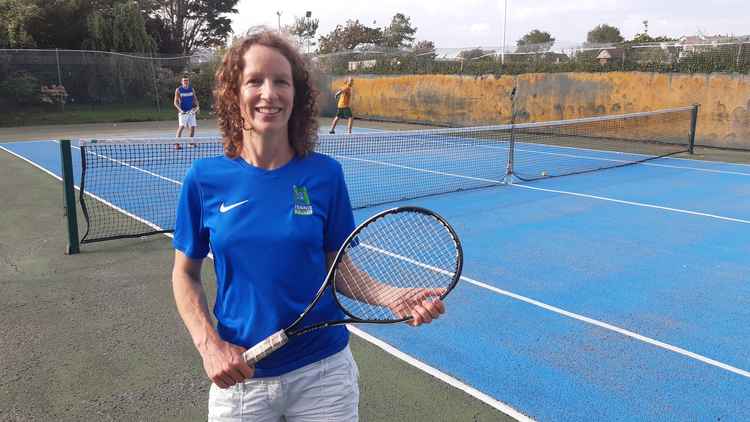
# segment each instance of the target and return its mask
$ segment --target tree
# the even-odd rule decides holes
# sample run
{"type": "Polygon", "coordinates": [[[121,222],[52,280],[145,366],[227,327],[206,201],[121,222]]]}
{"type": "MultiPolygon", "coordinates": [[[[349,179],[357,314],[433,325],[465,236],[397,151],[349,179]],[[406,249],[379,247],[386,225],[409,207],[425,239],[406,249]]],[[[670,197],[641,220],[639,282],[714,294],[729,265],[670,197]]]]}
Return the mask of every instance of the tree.
{"type": "Polygon", "coordinates": [[[516,53],[545,52],[549,50],[554,43],[555,39],[547,32],[534,29],[517,41],[517,46],[516,53]]]}
{"type": "Polygon", "coordinates": [[[82,44],[88,37],[87,18],[92,9],[91,3],[85,0],[60,0],[56,1],[40,0],[25,0],[18,3],[34,4],[39,11],[27,20],[26,29],[33,38],[36,48],[80,49],[82,44]]]}
{"type": "Polygon", "coordinates": [[[17,104],[22,105],[39,104],[40,94],[40,81],[30,73],[26,72],[16,72],[5,79],[0,81],[0,100],[13,101],[17,104]]]}
{"type": "MultiPolygon", "coordinates": [[[[319,19],[310,19],[307,17],[295,17],[294,24],[286,28],[287,32],[303,41],[307,43],[308,48],[317,31],[319,24],[319,19]]],[[[312,42],[312,46],[316,43],[312,42]]]]}
{"type": "Polygon", "coordinates": [[[0,48],[29,48],[35,46],[35,41],[27,29],[27,24],[30,19],[38,15],[40,11],[36,5],[27,1],[21,0],[0,0],[0,48]]]}
{"type": "Polygon", "coordinates": [[[353,21],[349,20],[345,26],[337,25],[337,27],[327,35],[319,37],[319,54],[327,54],[342,51],[351,50],[362,44],[381,44],[383,37],[383,32],[378,28],[371,28],[361,24],[358,20],[353,21]]]}
{"type": "Polygon", "coordinates": [[[56,0],[0,0],[0,32],[7,33],[7,37],[0,36],[0,45],[5,37],[7,45],[16,48],[31,47],[46,48],[77,49],[88,48],[93,49],[127,51],[148,51],[154,48],[145,48],[154,42],[145,34],[144,17],[148,10],[152,10],[155,0],[56,0]],[[112,44],[118,36],[121,41],[116,45],[112,44]]]}
{"type": "Polygon", "coordinates": [[[146,30],[144,18],[136,3],[125,2],[113,5],[110,13],[106,13],[106,9],[92,12],[88,18],[89,37],[84,43],[84,48],[102,51],[135,52],[152,53],[156,48],[156,43],[146,30]]]}
{"type": "Polygon", "coordinates": [[[642,23],[644,24],[644,29],[642,33],[637,33],[632,40],[629,41],[630,43],[635,44],[640,44],[660,42],[665,42],[676,41],[676,39],[665,36],[651,37],[648,33],[648,20],[644,20],[642,23]]]}
{"type": "Polygon", "coordinates": [[[424,40],[419,40],[414,46],[414,53],[421,57],[428,57],[432,59],[436,58],[435,50],[435,46],[432,41],[424,40]]]}
{"type": "Polygon", "coordinates": [[[435,50],[435,46],[434,42],[427,40],[419,40],[414,46],[414,50],[417,51],[424,52],[429,51],[433,51],[435,50]]]}
{"type": "Polygon", "coordinates": [[[410,47],[415,38],[414,35],[418,29],[411,27],[410,18],[398,12],[392,19],[390,25],[383,30],[383,34],[382,45],[389,48],[397,48],[410,47]]]}
{"type": "Polygon", "coordinates": [[[484,57],[487,57],[494,52],[489,50],[484,50],[480,48],[475,48],[473,49],[461,51],[458,55],[461,59],[468,60],[476,59],[484,57]]]}
{"type": "Polygon", "coordinates": [[[231,19],[223,15],[237,13],[236,5],[239,0],[146,0],[141,2],[142,6],[147,14],[146,25],[148,31],[156,40],[159,52],[168,53],[190,54],[199,47],[216,47],[224,45],[231,31],[231,19]]]}
{"type": "Polygon", "coordinates": [[[618,28],[605,24],[600,24],[587,33],[587,44],[596,44],[619,43],[624,40],[618,28]]]}
{"type": "Polygon", "coordinates": [[[431,72],[434,61],[437,56],[434,43],[432,41],[422,40],[415,43],[413,50],[415,61],[415,71],[418,73],[423,72],[421,73],[431,72]]]}

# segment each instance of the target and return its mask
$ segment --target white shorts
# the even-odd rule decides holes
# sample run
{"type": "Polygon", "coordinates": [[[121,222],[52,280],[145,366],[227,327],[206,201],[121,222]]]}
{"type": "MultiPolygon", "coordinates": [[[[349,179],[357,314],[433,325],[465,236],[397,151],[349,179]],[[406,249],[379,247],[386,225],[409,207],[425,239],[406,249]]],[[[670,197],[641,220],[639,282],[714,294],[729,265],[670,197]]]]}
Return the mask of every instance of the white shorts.
{"type": "Polygon", "coordinates": [[[345,349],[331,356],[280,376],[246,380],[224,390],[214,384],[210,386],[208,413],[208,422],[273,421],[300,422],[329,421],[346,422],[358,420],[359,389],[358,384],[358,370],[348,345],[345,349]]]}
{"type": "Polygon", "coordinates": [[[179,113],[178,116],[178,122],[179,126],[190,127],[195,127],[197,126],[197,122],[196,118],[195,113],[179,113]]]}

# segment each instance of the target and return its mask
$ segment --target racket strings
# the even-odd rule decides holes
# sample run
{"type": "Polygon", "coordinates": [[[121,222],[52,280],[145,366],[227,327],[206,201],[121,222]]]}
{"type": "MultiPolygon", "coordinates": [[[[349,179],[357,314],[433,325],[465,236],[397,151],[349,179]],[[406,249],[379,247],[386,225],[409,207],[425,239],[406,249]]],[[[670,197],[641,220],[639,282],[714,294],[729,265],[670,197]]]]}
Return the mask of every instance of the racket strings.
{"type": "Polygon", "coordinates": [[[354,317],[365,320],[385,321],[408,317],[412,308],[423,301],[436,299],[446,292],[453,282],[458,260],[458,250],[455,239],[441,221],[430,215],[413,212],[388,214],[372,222],[360,231],[356,239],[346,250],[346,254],[336,267],[336,295],[343,308],[354,317]]]}

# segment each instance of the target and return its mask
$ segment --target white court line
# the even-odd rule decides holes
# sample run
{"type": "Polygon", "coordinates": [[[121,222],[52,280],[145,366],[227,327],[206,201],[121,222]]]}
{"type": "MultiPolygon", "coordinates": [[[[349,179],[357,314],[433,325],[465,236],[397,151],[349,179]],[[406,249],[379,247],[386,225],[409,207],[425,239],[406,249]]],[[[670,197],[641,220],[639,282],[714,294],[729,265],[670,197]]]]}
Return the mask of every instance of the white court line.
{"type": "MultiPolygon", "coordinates": [[[[26,157],[16,153],[13,151],[4,147],[3,144],[0,144],[0,149],[1,149],[18,158],[24,161],[40,170],[57,179],[61,181],[63,179],[59,176],[58,176],[46,168],[27,158],[26,157]]],[[[30,141],[33,142],[50,142],[57,143],[56,141],[30,141]]]]}
{"type": "MultiPolygon", "coordinates": [[[[548,149],[548,151],[531,149],[516,148],[517,151],[522,151],[531,154],[537,154],[559,156],[570,158],[630,163],[635,160],[625,160],[613,158],[567,154],[560,152],[554,152],[555,150],[566,149],[577,151],[585,151],[602,154],[607,154],[612,156],[623,155],[638,156],[646,158],[655,156],[646,154],[631,152],[625,152],[613,150],[600,150],[588,148],[538,143],[531,143],[518,140],[515,144],[530,147],[539,147],[548,149]]],[[[726,170],[720,170],[688,166],[661,164],[652,161],[639,163],[647,166],[680,169],[706,172],[711,173],[727,174],[745,176],[750,176],[750,173],[726,170]]],[[[670,156],[660,157],[657,160],[671,160],[686,161],[692,163],[704,163],[718,165],[728,165],[735,166],[750,167],[750,164],[703,160],[685,158],[670,156]]],[[[510,147],[504,146],[482,145],[478,142],[474,147],[483,149],[500,150],[507,151],[510,147]]],[[[525,160],[517,160],[517,162],[521,162],[525,160]]],[[[509,142],[509,139],[502,142],[509,142]]]]}
{"type": "MultiPolygon", "coordinates": [[[[88,153],[99,157],[103,159],[111,161],[118,164],[132,169],[138,172],[141,172],[146,174],[168,182],[181,186],[182,183],[173,179],[167,177],[141,168],[127,163],[127,162],[92,152],[88,152],[88,153]]],[[[71,148],[80,149],[80,147],[71,145],[71,148]]]]}
{"type": "Polygon", "coordinates": [[[514,184],[508,184],[508,186],[532,190],[568,195],[617,203],[641,207],[650,208],[673,212],[711,218],[726,221],[736,222],[746,224],[750,224],[750,220],[748,220],[706,213],[687,210],[638,202],[623,200],[600,196],[560,190],[536,187],[520,184],[512,183],[514,184]]]}
{"type": "MultiPolygon", "coordinates": [[[[574,196],[600,200],[662,210],[729,221],[750,224],[750,220],[728,217],[712,214],[686,210],[669,207],[612,198],[594,195],[559,190],[535,187],[521,184],[508,184],[509,186],[574,196]]],[[[346,159],[405,169],[427,173],[456,177],[497,184],[505,184],[502,181],[491,179],[473,177],[412,167],[389,163],[344,156],[335,156],[338,158],[346,159]]],[[[104,158],[132,168],[137,171],[143,172],[165,180],[178,185],[182,184],[181,182],[135,167],[111,158],[102,156],[104,158]]]]}
{"type": "MultiPolygon", "coordinates": [[[[464,392],[490,406],[512,417],[521,422],[533,422],[533,420],[505,404],[460,381],[441,371],[411,357],[382,341],[356,328],[349,326],[349,330],[356,335],[392,355],[446,383],[464,392]]],[[[110,206],[116,210],[156,229],[161,230],[161,228],[122,209],[111,204],[110,203],[87,192],[87,194],[104,203],[110,206]]],[[[62,180],[61,178],[45,168],[30,160],[11,151],[4,148],[0,144],[0,148],[17,157],[57,179],[62,180]]],[[[173,238],[172,233],[163,233],[166,237],[173,238]]],[[[208,258],[213,259],[212,253],[208,253],[208,258]]],[[[81,190],[78,186],[74,188],[81,190]]]]}
{"type": "Polygon", "coordinates": [[[463,391],[475,398],[517,420],[523,422],[530,422],[534,420],[506,404],[499,401],[484,393],[435,368],[407,354],[378,338],[371,335],[352,325],[347,325],[348,330],[352,333],[374,345],[391,355],[427,373],[453,387],[463,391]]]}
{"type": "Polygon", "coordinates": [[[510,184],[503,181],[491,179],[473,177],[412,167],[389,163],[344,156],[335,156],[340,158],[377,164],[380,165],[406,169],[421,172],[463,178],[496,184],[505,184],[512,187],[517,187],[527,189],[568,195],[624,204],[629,205],[657,209],[679,213],[712,218],[719,220],[750,224],[750,220],[722,216],[720,215],[700,212],[681,209],[644,203],[624,200],[594,195],[551,189],[536,187],[514,183],[510,184]]]}
{"type": "MultiPolygon", "coordinates": [[[[712,173],[732,175],[745,176],[750,176],[750,173],[726,170],[721,170],[695,167],[674,165],[664,164],[659,164],[655,162],[645,162],[639,164],[643,165],[655,167],[672,168],[676,169],[698,171],[708,173],[712,173]]],[[[716,162],[709,162],[710,163],[724,164],[731,165],[737,165],[736,163],[716,162]]],[[[673,157],[662,157],[665,158],[675,158],[673,157]]],[[[680,160],[686,160],[685,158],[680,160]]]]}
{"type": "MultiPolygon", "coordinates": [[[[578,314],[517,294],[462,276],[461,279],[479,287],[541,308],[573,319],[597,326],[637,340],[699,361],[734,373],[745,377],[750,378],[750,372],[732,366],[707,357],[658,340],[639,334],[617,326],[578,314]]],[[[367,247],[416,265],[425,268],[451,276],[454,274],[381,249],[366,245],[367,247]]]]}
{"type": "Polygon", "coordinates": [[[567,317],[606,329],[637,340],[687,357],[725,370],[750,379],[750,372],[718,361],[673,345],[636,333],[620,327],[575,313],[520,295],[462,276],[461,279],[478,287],[492,291],[501,295],[509,297],[567,317]]]}
{"type": "MultiPolygon", "coordinates": [[[[121,213],[146,225],[157,231],[161,231],[165,229],[147,220],[129,212],[90,192],[86,191],[85,194],[97,200],[121,213]]],[[[141,171],[145,173],[156,177],[176,184],[181,187],[182,183],[148,171],[123,163],[118,160],[112,159],[108,157],[97,154],[93,154],[101,157],[126,166],[131,168],[137,171],[141,171]]],[[[75,148],[80,150],[80,147],[74,146],[71,145],[71,148],[75,148]]],[[[80,191],[79,186],[74,187],[80,191]]]]}
{"type": "MultiPolygon", "coordinates": [[[[653,161],[637,163],[637,164],[647,166],[697,171],[710,173],[726,174],[744,176],[750,176],[750,173],[739,172],[735,171],[710,169],[697,167],[673,165],[669,164],[660,164],[655,161],[672,157],[657,158],[653,161]]],[[[569,158],[590,160],[595,161],[606,161],[625,164],[633,162],[635,160],[629,160],[591,156],[569,154],[521,149],[517,150],[533,154],[538,154],[558,156],[569,158]]],[[[515,163],[523,163],[528,161],[531,165],[536,164],[533,160],[527,160],[517,158],[513,159],[515,163]]],[[[620,153],[613,151],[612,154],[633,155],[648,157],[647,155],[631,153],[620,153]]],[[[599,151],[607,153],[610,151],[599,151]]]]}
{"type": "Polygon", "coordinates": [[[49,139],[51,140],[36,140],[18,141],[14,141],[0,142],[0,146],[5,145],[20,145],[24,144],[41,143],[58,143],[58,141],[53,139],[49,139]]]}
{"type": "MultiPolygon", "coordinates": [[[[539,146],[551,149],[572,149],[578,151],[602,152],[609,153],[618,153],[618,151],[596,150],[598,149],[558,145],[539,143],[531,143],[518,140],[514,141],[517,145],[534,146],[539,146]]],[[[715,161],[696,159],[669,156],[667,157],[662,157],[661,159],[680,161],[686,161],[692,163],[724,164],[733,166],[750,167],[750,164],[742,163],[735,163],[719,161],[715,161]]],[[[509,149],[506,147],[502,147],[482,145],[476,145],[481,148],[496,149],[509,149]]],[[[676,166],[676,168],[680,168],[696,170],[704,170],[709,171],[712,169],[704,169],[692,167],[688,167],[676,166]]],[[[624,154],[648,156],[644,154],[630,153],[624,153],[624,154]]],[[[694,146],[698,148],[706,148],[705,146],[699,145],[694,146]]],[[[668,165],[659,165],[665,167],[671,167],[668,165]]],[[[373,129],[377,131],[386,131],[384,130],[373,129]]],[[[729,171],[728,174],[733,174],[734,172],[729,171]]],[[[741,175],[747,175],[744,173],[738,173],[741,175]]],[[[526,150],[532,152],[536,152],[538,151],[526,150]]],[[[509,138],[508,140],[502,142],[509,142],[509,138]]],[[[551,151],[547,153],[553,154],[551,151]]],[[[716,148],[721,149],[721,147],[717,147],[716,148]]]]}
{"type": "MultiPolygon", "coordinates": [[[[652,161],[637,163],[638,165],[696,171],[708,173],[726,174],[744,176],[750,176],[750,173],[727,170],[722,170],[698,167],[669,164],[660,164],[655,161],[660,160],[676,160],[685,161],[693,163],[704,163],[718,165],[743,166],[750,166],[747,164],[691,159],[668,156],[664,157],[656,158],[652,161]]],[[[613,158],[568,154],[558,152],[535,150],[516,148],[516,150],[525,152],[529,154],[551,155],[577,159],[585,159],[595,161],[607,161],[623,163],[630,163],[635,160],[625,160],[613,158]]],[[[544,144],[533,144],[518,142],[528,146],[539,146],[551,149],[558,148],[564,148],[573,149],[577,151],[587,151],[614,155],[628,155],[635,156],[650,157],[649,155],[614,151],[598,150],[574,147],[567,147],[544,144]]],[[[480,148],[498,150],[508,150],[508,147],[483,145],[476,145],[480,148]]],[[[533,160],[525,160],[517,158],[515,158],[515,163],[531,161],[531,164],[535,164],[533,160]]]]}
{"type": "MultiPolygon", "coordinates": [[[[101,202],[117,211],[142,223],[158,231],[163,230],[162,228],[152,223],[121,208],[98,196],[90,192],[86,191],[85,194],[101,202]]],[[[14,156],[28,163],[58,180],[62,181],[61,177],[55,174],[46,168],[29,159],[10,150],[0,145],[0,149],[4,150],[14,156]]],[[[80,187],[74,184],[74,188],[80,192],[80,187]]],[[[55,143],[60,143],[57,141],[49,141],[55,143]]],[[[48,141],[38,141],[41,142],[48,142],[48,141]]],[[[75,148],[79,147],[72,147],[75,148]]]]}
{"type": "Polygon", "coordinates": [[[492,179],[481,178],[444,172],[437,171],[407,166],[380,161],[346,156],[338,155],[332,155],[332,157],[341,158],[354,161],[358,161],[373,164],[389,167],[401,168],[413,171],[454,177],[474,180],[484,182],[488,182],[497,184],[501,184],[505,182],[492,179]]]}
{"type": "Polygon", "coordinates": [[[392,257],[402,261],[404,261],[416,266],[432,271],[436,273],[445,275],[451,278],[455,276],[455,272],[451,272],[431,265],[426,264],[399,254],[394,253],[363,242],[359,244],[368,249],[373,250],[384,255],[392,257]]]}
{"type": "MultiPolygon", "coordinates": [[[[520,295],[462,276],[461,278],[474,285],[494,292],[567,317],[600,327],[637,340],[667,350],[750,379],[750,372],[718,361],[673,345],[633,332],[617,326],[578,314],[520,295]]],[[[457,388],[461,389],[476,398],[504,412],[511,411],[515,413],[512,417],[522,420],[531,420],[504,404],[489,397],[467,385],[462,387],[460,381],[456,381],[459,385],[451,383],[452,377],[427,365],[413,359],[383,342],[379,344],[364,337],[362,337],[366,340],[401,359],[457,388]]],[[[509,186],[569,195],[645,207],[652,208],[749,224],[750,221],[678,209],[597,196],[557,190],[539,188],[523,185],[513,184],[509,186]]],[[[37,164],[0,146],[1,148],[41,169],[56,178],[60,178],[37,164]]]]}

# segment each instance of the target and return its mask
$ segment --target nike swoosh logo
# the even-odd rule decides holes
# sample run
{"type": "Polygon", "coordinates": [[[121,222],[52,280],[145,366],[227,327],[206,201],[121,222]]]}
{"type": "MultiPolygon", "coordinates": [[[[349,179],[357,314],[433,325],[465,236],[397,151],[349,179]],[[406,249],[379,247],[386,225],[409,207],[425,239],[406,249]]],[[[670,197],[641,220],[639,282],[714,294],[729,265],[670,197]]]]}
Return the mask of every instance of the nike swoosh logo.
{"type": "Polygon", "coordinates": [[[223,202],[220,206],[219,210],[221,213],[225,213],[236,207],[237,207],[249,201],[245,200],[243,201],[226,206],[225,206],[223,202]]]}

